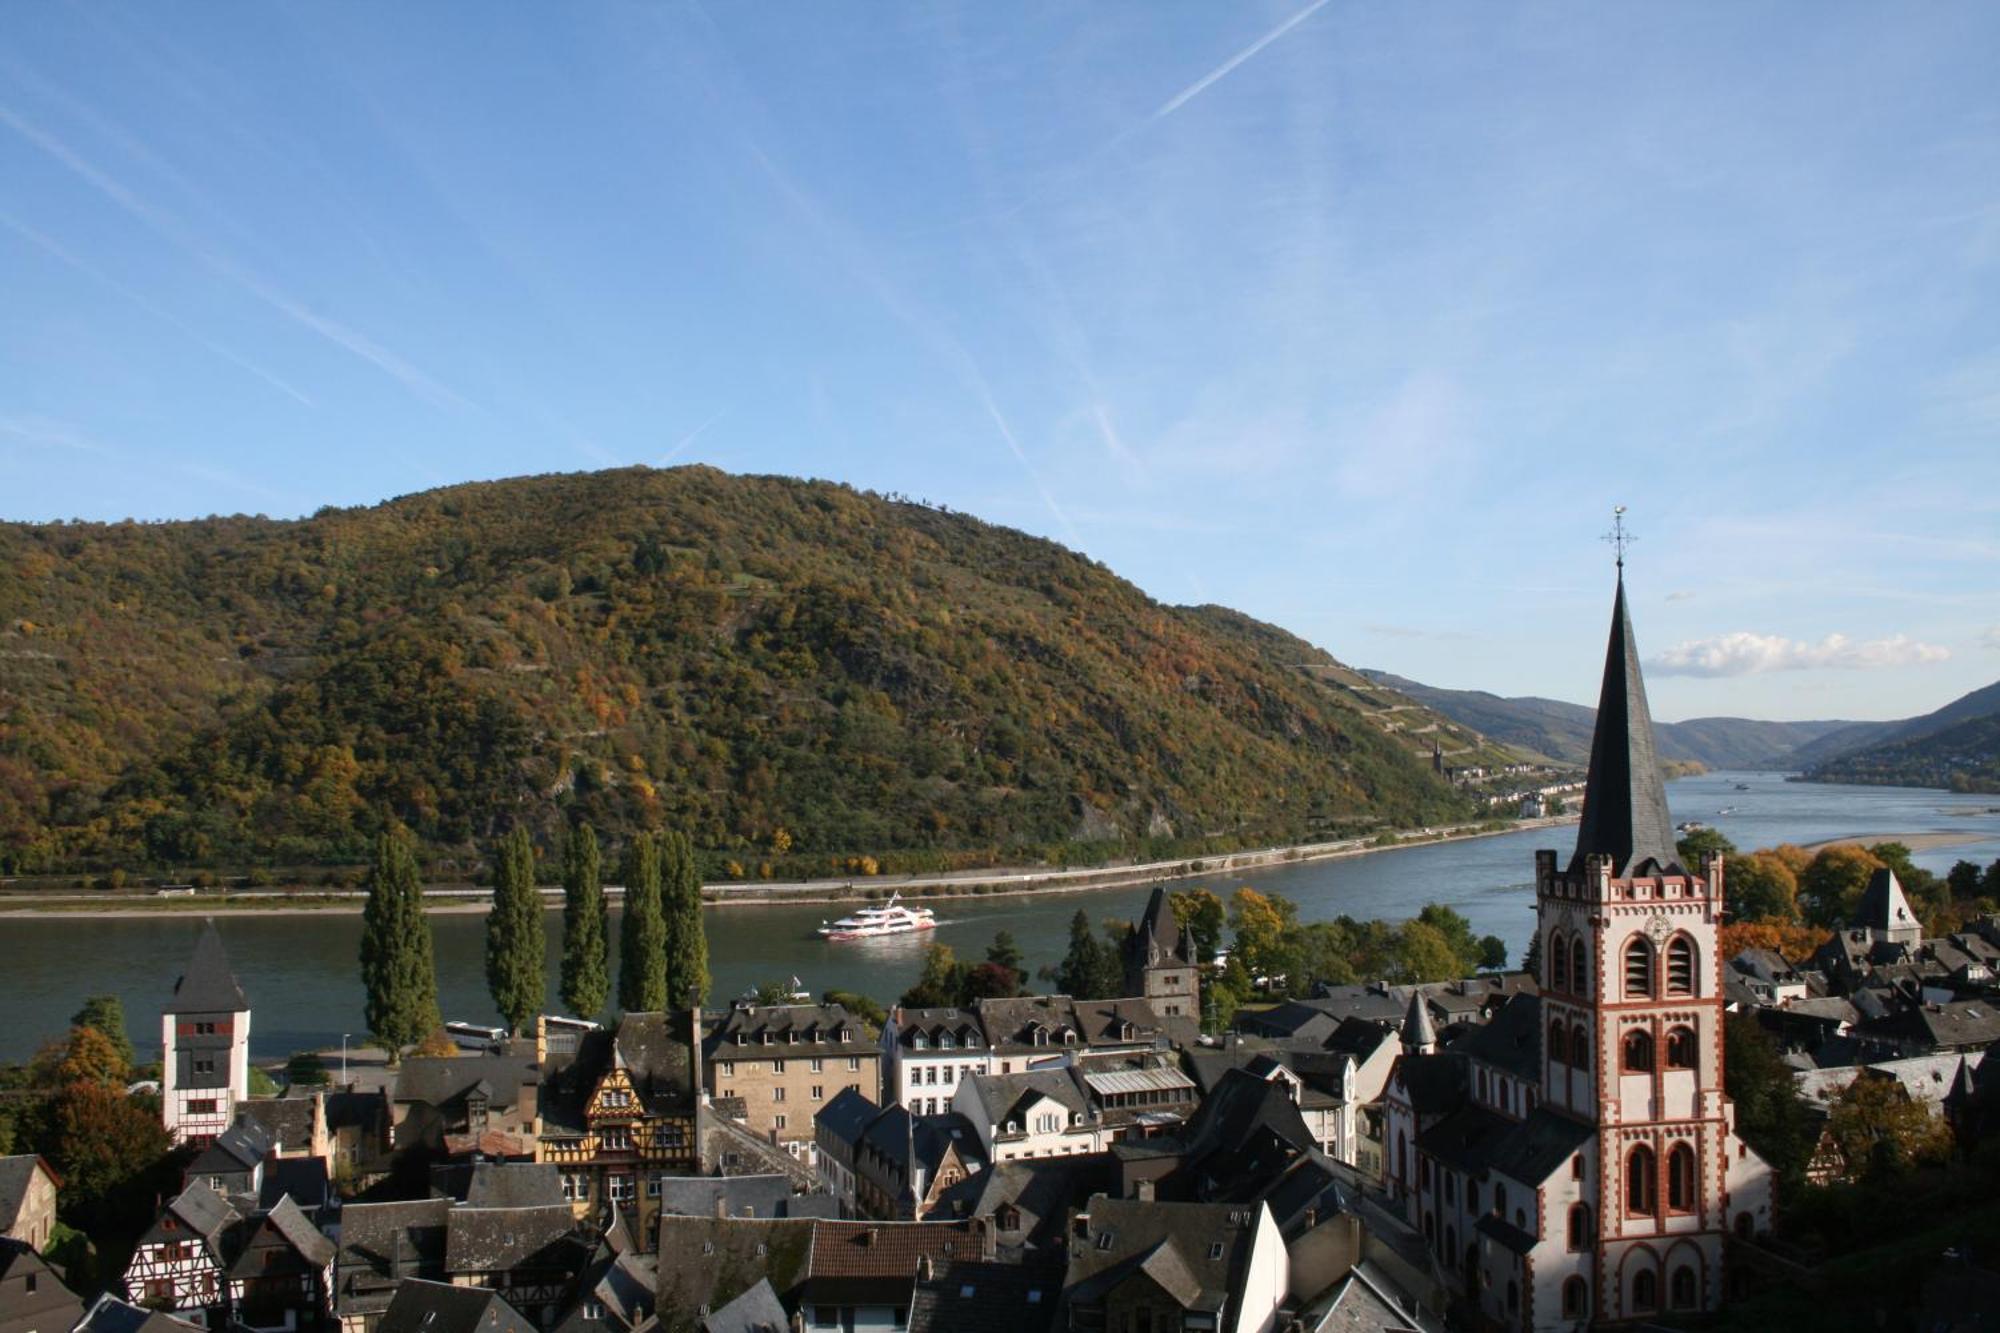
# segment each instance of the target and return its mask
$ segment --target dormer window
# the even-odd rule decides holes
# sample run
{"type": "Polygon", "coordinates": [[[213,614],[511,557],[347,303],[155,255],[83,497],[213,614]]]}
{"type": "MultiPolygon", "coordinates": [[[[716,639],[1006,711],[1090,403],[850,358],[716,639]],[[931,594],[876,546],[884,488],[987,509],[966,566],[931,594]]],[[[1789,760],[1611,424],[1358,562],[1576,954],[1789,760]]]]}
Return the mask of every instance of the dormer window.
{"type": "Polygon", "coordinates": [[[735,1035],[735,1044],[739,1046],[747,1045],[748,1040],[747,1034],[739,1030],[735,1035]]]}
{"type": "Polygon", "coordinates": [[[955,1048],[955,1040],[950,1033],[940,1034],[939,1043],[940,1049],[951,1049],[955,1048]]]}
{"type": "Polygon", "coordinates": [[[1077,1035],[1074,1030],[1065,1028],[1062,1033],[1062,1040],[1065,1045],[1074,1045],[1077,1039],[1077,1035]]]}
{"type": "Polygon", "coordinates": [[[928,1040],[924,1034],[920,1033],[915,1033],[912,1038],[911,1043],[913,1049],[922,1050],[927,1049],[929,1044],[928,1040]]]}
{"type": "Polygon", "coordinates": [[[842,1025],[836,1032],[836,1040],[844,1044],[850,1040],[850,1029],[842,1025]]]}

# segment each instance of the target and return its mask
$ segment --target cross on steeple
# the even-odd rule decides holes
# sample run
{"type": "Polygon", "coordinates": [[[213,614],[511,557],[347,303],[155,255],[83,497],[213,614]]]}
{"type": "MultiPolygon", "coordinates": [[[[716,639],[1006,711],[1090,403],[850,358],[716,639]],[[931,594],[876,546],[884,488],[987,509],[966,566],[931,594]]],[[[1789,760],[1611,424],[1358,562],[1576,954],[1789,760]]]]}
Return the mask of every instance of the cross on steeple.
{"type": "Polygon", "coordinates": [[[1624,563],[1624,557],[1627,546],[1638,539],[1627,531],[1624,524],[1625,506],[1619,505],[1614,507],[1614,525],[1611,532],[1604,534],[1602,540],[1613,545],[1616,553],[1616,565],[1621,579],[1624,563]]]}

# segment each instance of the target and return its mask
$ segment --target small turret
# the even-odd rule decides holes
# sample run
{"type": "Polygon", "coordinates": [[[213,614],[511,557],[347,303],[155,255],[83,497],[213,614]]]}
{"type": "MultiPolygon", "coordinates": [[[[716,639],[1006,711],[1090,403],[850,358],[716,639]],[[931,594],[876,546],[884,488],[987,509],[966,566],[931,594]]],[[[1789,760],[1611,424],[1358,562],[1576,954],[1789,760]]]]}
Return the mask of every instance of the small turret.
{"type": "Polygon", "coordinates": [[[1410,1006],[1401,1030],[1401,1039],[1405,1053],[1424,1055],[1434,1054],[1437,1046],[1437,1036],[1424,995],[1420,989],[1412,993],[1410,1006]]]}

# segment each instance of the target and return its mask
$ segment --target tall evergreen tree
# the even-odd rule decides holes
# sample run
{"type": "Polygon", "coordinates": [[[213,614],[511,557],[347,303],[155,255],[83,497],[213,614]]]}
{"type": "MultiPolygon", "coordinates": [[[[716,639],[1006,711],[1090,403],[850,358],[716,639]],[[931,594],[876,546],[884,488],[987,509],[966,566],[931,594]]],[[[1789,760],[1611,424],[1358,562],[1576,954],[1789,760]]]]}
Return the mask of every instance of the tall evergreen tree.
{"type": "Polygon", "coordinates": [[[485,968],[489,992],[512,1033],[518,1035],[542,1008],[546,1000],[545,945],[541,898],[535,882],[533,846],[526,828],[516,827],[500,842],[494,857],[494,893],[486,930],[485,968]]]}
{"type": "Polygon", "coordinates": [[[619,1008],[626,1012],[653,1012],[666,1008],[665,926],[662,915],[660,857],[655,837],[641,832],[632,838],[620,863],[625,892],[618,997],[619,1008]]]}
{"type": "Polygon", "coordinates": [[[663,835],[660,841],[667,1005],[677,1008],[687,1006],[691,988],[705,1001],[710,985],[707,944],[702,913],[700,873],[689,838],[676,832],[663,835]]]}
{"type": "Polygon", "coordinates": [[[1079,909],[1072,918],[1068,951],[1056,971],[1055,980],[1062,993],[1080,999],[1101,998],[1092,993],[1099,989],[1106,974],[1106,947],[1097,940],[1086,911],[1079,909]]]}
{"type": "Polygon", "coordinates": [[[564,943],[561,973],[561,999],[570,1013],[583,1018],[596,1018],[605,1007],[609,986],[606,910],[600,880],[600,848],[593,828],[587,822],[572,830],[564,845],[564,884],[565,888],[564,943]]]}
{"type": "Polygon", "coordinates": [[[398,1059],[401,1049],[440,1027],[431,929],[423,911],[421,883],[412,838],[400,825],[378,836],[371,873],[359,956],[366,993],[365,1018],[370,1032],[388,1048],[390,1060],[398,1059]]]}

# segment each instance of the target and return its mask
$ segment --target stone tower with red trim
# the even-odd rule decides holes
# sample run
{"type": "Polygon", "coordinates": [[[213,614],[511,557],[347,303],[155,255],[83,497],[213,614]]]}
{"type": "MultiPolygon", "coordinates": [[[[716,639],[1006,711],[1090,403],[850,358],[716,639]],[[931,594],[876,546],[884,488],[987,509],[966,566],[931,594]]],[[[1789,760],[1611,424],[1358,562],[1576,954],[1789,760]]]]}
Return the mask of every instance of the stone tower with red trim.
{"type": "Polygon", "coordinates": [[[1722,975],[1718,935],[1724,908],[1724,865],[1718,854],[1691,868],[1679,862],[1620,570],[1577,846],[1565,866],[1553,850],[1536,854],[1536,878],[1543,986],[1542,1102],[1595,1125],[1594,1151],[1579,1157],[1589,1302],[1595,1320],[1627,1320],[1666,1310],[1716,1310],[1723,1300],[1726,1235],[1769,1225],[1770,1169],[1735,1136],[1733,1107],[1723,1090],[1722,975]]]}

